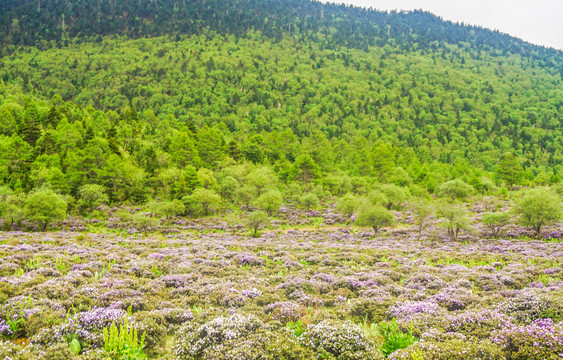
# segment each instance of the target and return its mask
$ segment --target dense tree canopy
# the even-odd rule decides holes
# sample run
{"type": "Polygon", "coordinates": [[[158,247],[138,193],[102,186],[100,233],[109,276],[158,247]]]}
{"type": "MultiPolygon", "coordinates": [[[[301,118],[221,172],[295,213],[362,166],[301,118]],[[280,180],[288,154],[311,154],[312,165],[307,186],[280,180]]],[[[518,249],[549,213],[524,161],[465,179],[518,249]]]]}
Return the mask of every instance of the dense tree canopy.
{"type": "MultiPolygon", "coordinates": [[[[341,196],[350,192],[392,209],[410,196],[437,191],[437,186],[456,178],[484,194],[498,186],[549,185],[559,182],[563,168],[563,94],[561,83],[561,52],[533,46],[502,34],[443,21],[427,13],[387,13],[299,0],[284,2],[246,0],[197,2],[193,1],[168,2],[124,1],[88,0],[74,4],[63,0],[46,3],[35,1],[5,1],[0,6],[2,52],[0,72],[0,183],[21,195],[41,186],[81,201],[83,209],[98,206],[84,201],[80,190],[93,184],[104,190],[101,204],[145,203],[153,199],[163,202],[184,199],[186,213],[211,211],[224,200],[248,207],[263,194],[280,191],[284,198],[297,200],[312,190],[320,200],[326,194],[341,196]],[[256,12],[244,14],[250,4],[256,12]]],[[[358,206],[341,210],[351,215],[358,206]]]]}

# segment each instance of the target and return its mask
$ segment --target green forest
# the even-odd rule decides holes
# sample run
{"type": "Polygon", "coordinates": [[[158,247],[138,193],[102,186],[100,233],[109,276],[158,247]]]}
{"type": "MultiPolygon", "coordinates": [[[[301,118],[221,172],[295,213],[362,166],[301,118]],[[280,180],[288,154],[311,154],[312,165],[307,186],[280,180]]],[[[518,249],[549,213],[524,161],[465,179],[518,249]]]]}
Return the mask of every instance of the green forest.
{"type": "Polygon", "coordinates": [[[560,51],[533,46],[500,33],[447,22],[425,12],[389,13],[304,1],[276,2],[236,1],[182,2],[138,5],[144,1],[97,1],[79,2],[12,1],[2,4],[2,54],[0,72],[0,182],[15,193],[26,193],[46,186],[74,202],[85,185],[101,185],[111,204],[142,204],[153,199],[181,199],[199,188],[211,189],[225,200],[235,202],[234,190],[246,189],[257,198],[266,186],[288,195],[313,191],[321,198],[366,193],[379,184],[395,184],[418,196],[434,192],[439,184],[460,178],[481,193],[518,186],[551,185],[560,182],[563,169],[563,95],[560,51]],[[246,13],[243,8],[253,5],[255,12],[246,13]]]}

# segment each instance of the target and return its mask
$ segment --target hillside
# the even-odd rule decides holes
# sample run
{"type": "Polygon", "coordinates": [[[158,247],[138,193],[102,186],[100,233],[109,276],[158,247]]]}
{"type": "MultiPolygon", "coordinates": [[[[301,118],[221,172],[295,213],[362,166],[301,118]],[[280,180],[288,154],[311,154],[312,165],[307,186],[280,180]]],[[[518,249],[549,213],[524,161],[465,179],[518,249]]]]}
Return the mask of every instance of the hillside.
{"type": "MultiPolygon", "coordinates": [[[[394,181],[406,186],[417,184],[431,191],[441,182],[461,176],[479,189],[493,177],[497,184],[557,183],[563,166],[563,91],[561,75],[562,53],[529,44],[497,32],[445,22],[427,12],[387,13],[306,1],[213,1],[199,2],[98,1],[66,2],[10,1],[0,4],[3,48],[0,107],[5,148],[10,150],[14,133],[21,135],[30,147],[20,169],[12,155],[4,153],[4,181],[17,188],[36,169],[58,169],[65,180],[65,191],[75,192],[85,179],[70,173],[70,162],[95,138],[105,163],[112,153],[139,171],[140,183],[151,187],[149,179],[165,170],[190,165],[220,170],[226,161],[244,159],[271,167],[283,184],[292,181],[291,170],[299,157],[309,156],[318,170],[315,177],[320,185],[328,175],[365,177],[366,181],[394,181]],[[210,130],[217,152],[210,158],[197,132],[210,130]],[[505,169],[498,172],[499,158],[505,166],[513,167],[518,175],[508,180],[505,169]],[[180,160],[175,152],[189,142],[192,150],[180,160]],[[155,164],[147,165],[146,151],[155,155],[155,164]],[[40,156],[60,156],[48,162],[40,156]]],[[[89,181],[106,183],[100,175],[90,174],[89,181]]],[[[42,177],[36,182],[25,181],[28,188],[45,181],[42,177]]]]}

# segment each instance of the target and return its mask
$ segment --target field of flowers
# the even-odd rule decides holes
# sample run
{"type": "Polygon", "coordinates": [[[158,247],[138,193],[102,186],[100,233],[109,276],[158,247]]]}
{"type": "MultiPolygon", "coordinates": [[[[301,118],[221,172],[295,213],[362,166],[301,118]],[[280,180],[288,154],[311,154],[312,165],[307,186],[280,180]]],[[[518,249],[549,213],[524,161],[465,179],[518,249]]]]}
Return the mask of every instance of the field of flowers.
{"type": "Polygon", "coordinates": [[[460,236],[457,242],[447,240],[435,219],[419,241],[414,225],[409,227],[409,214],[395,213],[401,225],[378,234],[338,224],[341,220],[331,210],[285,217],[282,209],[276,229],[264,231],[261,237],[251,237],[217,219],[190,223],[179,219],[157,226],[148,236],[113,218],[102,224],[77,219],[60,225],[69,229],[52,233],[0,232],[0,359],[339,359],[505,359],[560,360],[563,355],[563,243],[561,239],[563,223],[544,230],[550,239],[531,240],[524,229],[512,225],[500,239],[491,239],[478,229],[460,236]],[[300,228],[313,215],[337,226],[300,228]]]}

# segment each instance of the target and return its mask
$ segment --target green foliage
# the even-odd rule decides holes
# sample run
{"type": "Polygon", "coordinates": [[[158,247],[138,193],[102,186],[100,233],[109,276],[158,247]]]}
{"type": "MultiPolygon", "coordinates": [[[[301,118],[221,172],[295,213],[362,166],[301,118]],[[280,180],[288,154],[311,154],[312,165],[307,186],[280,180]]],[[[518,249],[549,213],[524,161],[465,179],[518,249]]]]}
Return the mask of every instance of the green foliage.
{"type": "Polygon", "coordinates": [[[378,327],[379,332],[384,339],[384,341],[380,348],[382,354],[386,357],[398,350],[403,349],[417,342],[419,340],[412,335],[412,327],[407,334],[401,331],[395,319],[391,321],[387,322],[381,322],[378,327]]]}
{"type": "Polygon", "coordinates": [[[407,194],[404,189],[394,184],[384,184],[378,187],[378,188],[384,196],[384,201],[383,205],[388,209],[399,205],[406,201],[407,197],[407,194]]]}
{"type": "Polygon", "coordinates": [[[525,174],[524,170],[516,156],[512,154],[506,154],[499,163],[496,168],[495,174],[499,182],[505,182],[510,186],[521,183],[523,179],[525,174]]]}
{"type": "Polygon", "coordinates": [[[235,197],[238,201],[244,205],[247,210],[248,208],[250,203],[257,195],[257,191],[255,186],[251,185],[244,185],[236,190],[235,193],[235,197]]]}
{"type": "Polygon", "coordinates": [[[144,232],[145,236],[147,235],[147,232],[149,228],[155,224],[156,224],[156,220],[145,214],[144,214],[138,213],[140,214],[135,214],[132,218],[135,225],[144,232]]]}
{"type": "Polygon", "coordinates": [[[174,135],[169,147],[170,153],[172,156],[172,163],[179,168],[184,168],[188,165],[198,165],[200,161],[194,142],[192,137],[185,132],[176,132],[174,135]]]}
{"type": "Polygon", "coordinates": [[[255,205],[259,208],[267,212],[268,215],[272,215],[272,213],[278,210],[282,206],[283,202],[283,198],[280,192],[276,190],[273,190],[266,192],[259,196],[255,201],[255,205]]]}
{"type": "Polygon", "coordinates": [[[431,202],[424,198],[419,197],[412,200],[409,205],[410,210],[414,213],[418,230],[417,240],[421,240],[420,239],[422,232],[427,224],[428,218],[433,214],[434,210],[431,202]]]}
{"type": "Polygon", "coordinates": [[[171,201],[161,202],[154,202],[149,205],[149,209],[150,207],[152,212],[168,218],[182,214],[186,211],[184,203],[177,199],[171,201]]]}
{"type": "Polygon", "coordinates": [[[456,241],[461,231],[469,229],[469,220],[467,216],[467,211],[463,205],[457,205],[446,202],[442,202],[438,204],[437,215],[444,219],[444,220],[441,224],[442,227],[446,228],[448,236],[450,240],[456,241]]]}
{"type": "Polygon", "coordinates": [[[518,223],[529,228],[535,232],[536,236],[540,236],[542,227],[558,221],[562,218],[562,204],[560,198],[548,189],[542,188],[532,189],[525,192],[523,197],[514,208],[513,211],[519,216],[518,223]]]}
{"type": "Polygon", "coordinates": [[[312,157],[308,154],[304,154],[299,156],[295,161],[290,171],[288,176],[290,180],[297,180],[305,184],[319,177],[319,171],[318,166],[312,157]]]}
{"type": "Polygon", "coordinates": [[[269,222],[269,218],[268,214],[262,211],[255,211],[248,214],[246,221],[248,227],[253,230],[253,235],[257,237],[258,231],[259,230],[267,226],[269,222]]]}
{"type": "Polygon", "coordinates": [[[126,360],[132,360],[134,359],[139,360],[147,358],[143,351],[145,338],[145,333],[143,333],[139,340],[137,330],[133,328],[129,328],[127,318],[125,318],[124,323],[118,328],[114,322],[110,328],[104,327],[103,330],[104,351],[112,355],[113,359],[126,360]]]}
{"type": "Polygon", "coordinates": [[[79,200],[78,204],[81,209],[86,213],[91,213],[96,207],[107,203],[109,199],[105,192],[107,191],[103,186],[95,184],[87,184],[80,187],[79,192],[79,200]]]}
{"type": "Polygon", "coordinates": [[[351,217],[354,213],[357,207],[358,202],[358,198],[353,195],[354,194],[348,193],[347,194],[340,198],[337,203],[336,210],[348,217],[351,217]]]}
{"type": "Polygon", "coordinates": [[[308,209],[308,210],[315,209],[319,206],[319,198],[313,193],[308,193],[304,195],[299,199],[299,200],[302,206],[308,209]]]}
{"type": "Polygon", "coordinates": [[[198,131],[198,138],[197,147],[200,158],[204,165],[212,169],[216,168],[225,155],[223,150],[224,140],[221,133],[218,129],[205,126],[198,131]]]}
{"type": "Polygon", "coordinates": [[[498,237],[499,233],[500,233],[501,229],[510,223],[510,214],[505,212],[490,212],[483,214],[482,219],[483,224],[485,225],[492,235],[494,237],[498,237]]]}
{"type": "Polygon", "coordinates": [[[358,214],[354,223],[359,226],[368,226],[373,228],[375,235],[383,227],[389,226],[394,224],[394,215],[390,211],[385,208],[381,206],[368,204],[364,204],[359,210],[358,214]]]}
{"type": "Polygon", "coordinates": [[[42,231],[45,231],[50,223],[63,220],[66,216],[67,204],[63,197],[48,189],[39,189],[29,194],[25,200],[24,213],[26,217],[40,225],[42,231]]]}
{"type": "Polygon", "coordinates": [[[232,199],[235,193],[235,192],[240,186],[239,182],[233,177],[231,176],[226,176],[220,183],[220,193],[222,197],[228,200],[232,199]]]}
{"type": "Polygon", "coordinates": [[[185,204],[189,204],[186,207],[190,206],[191,203],[195,204],[201,208],[206,216],[211,212],[213,212],[218,208],[221,203],[221,197],[214,191],[209,189],[201,188],[196,188],[191,195],[186,196],[182,200],[185,204]]]}
{"type": "MultiPolygon", "coordinates": [[[[224,199],[247,205],[267,191],[299,182],[307,192],[317,183],[336,197],[350,192],[362,196],[377,187],[377,202],[389,208],[402,204],[409,193],[397,185],[430,192],[449,179],[463,179],[482,194],[494,190],[493,175],[499,184],[550,185],[562,181],[563,149],[560,104],[561,54],[487,30],[444,22],[427,13],[388,13],[303,1],[269,3],[246,0],[166,3],[100,0],[95,10],[82,2],[72,4],[73,14],[93,13],[94,23],[83,16],[68,16],[68,0],[52,3],[46,12],[40,0],[25,2],[8,1],[0,14],[0,168],[0,183],[9,186],[17,194],[26,194],[34,188],[47,187],[61,194],[76,196],[82,212],[97,205],[81,201],[80,190],[87,184],[103,185],[108,204],[142,204],[149,198],[182,199],[200,187],[219,192],[224,199]],[[201,175],[213,171],[220,183],[201,175]],[[100,85],[100,79],[112,79],[111,84],[100,85]]],[[[445,185],[440,186],[437,192],[453,199],[466,198],[468,187],[445,185]]],[[[186,212],[209,211],[200,205],[186,212]]],[[[349,207],[342,212],[351,217],[355,209],[349,207]]]]}
{"type": "Polygon", "coordinates": [[[12,338],[16,338],[20,336],[25,333],[26,320],[24,316],[23,309],[20,303],[20,308],[18,314],[14,314],[14,310],[9,309],[6,313],[6,322],[12,334],[11,335],[12,338]]]}
{"type": "Polygon", "coordinates": [[[499,347],[486,340],[482,340],[478,342],[470,338],[465,340],[457,339],[448,339],[444,341],[437,342],[433,341],[423,341],[415,343],[413,346],[399,351],[393,355],[396,360],[424,360],[428,359],[439,360],[505,360],[506,358],[499,347]]]}
{"type": "Polygon", "coordinates": [[[457,200],[463,200],[473,193],[474,193],[474,188],[470,185],[459,179],[455,179],[447,182],[437,187],[436,192],[439,196],[444,197],[449,197],[452,201],[457,200]]]}
{"type": "Polygon", "coordinates": [[[24,210],[23,212],[26,197],[25,194],[14,194],[10,188],[4,186],[0,188],[0,215],[5,221],[3,230],[8,230],[13,224],[21,221],[24,217],[24,210]]]}
{"type": "Polygon", "coordinates": [[[203,188],[208,189],[214,189],[216,185],[217,181],[212,170],[206,168],[202,168],[197,171],[197,176],[199,183],[203,188]]]}

